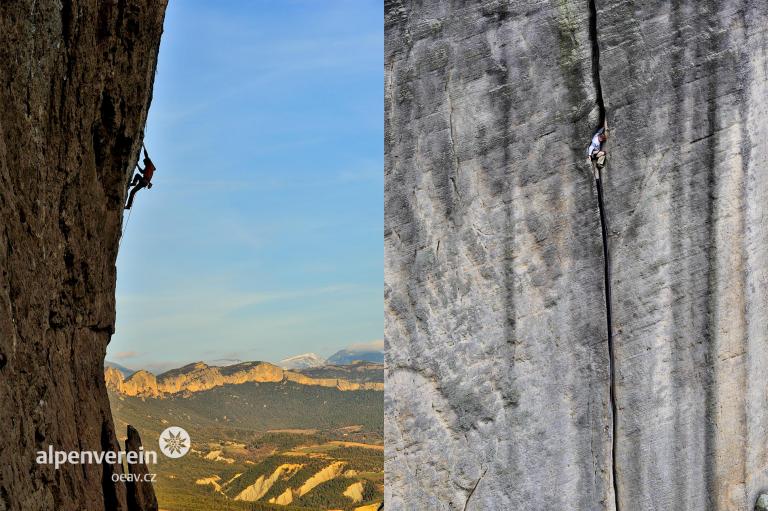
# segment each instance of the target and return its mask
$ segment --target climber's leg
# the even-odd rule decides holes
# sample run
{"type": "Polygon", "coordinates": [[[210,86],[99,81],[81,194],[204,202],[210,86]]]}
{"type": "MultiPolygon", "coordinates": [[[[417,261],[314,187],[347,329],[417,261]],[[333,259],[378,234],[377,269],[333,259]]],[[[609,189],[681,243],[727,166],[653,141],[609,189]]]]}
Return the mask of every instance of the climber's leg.
{"type": "Polygon", "coordinates": [[[126,205],[125,204],[125,209],[131,209],[135,194],[142,188],[146,187],[146,183],[142,180],[140,180],[138,184],[132,189],[129,195],[128,201],[126,205]]]}
{"type": "Polygon", "coordinates": [[[597,153],[596,158],[596,162],[598,169],[602,169],[604,167],[606,158],[606,153],[603,151],[601,151],[597,153]]]}

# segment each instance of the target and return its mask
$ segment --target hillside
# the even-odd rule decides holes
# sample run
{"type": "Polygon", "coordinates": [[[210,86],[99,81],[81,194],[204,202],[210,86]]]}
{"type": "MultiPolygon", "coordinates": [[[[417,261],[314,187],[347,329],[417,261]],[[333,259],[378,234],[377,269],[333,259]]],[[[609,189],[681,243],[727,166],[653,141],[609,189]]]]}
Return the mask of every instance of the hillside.
{"type": "Polygon", "coordinates": [[[303,445],[297,450],[281,450],[273,448],[268,452],[252,451],[239,442],[197,444],[194,449],[201,448],[178,460],[161,459],[156,468],[158,475],[155,484],[161,509],[172,511],[208,511],[212,510],[251,511],[327,511],[331,509],[349,511],[378,511],[383,499],[383,454],[381,448],[360,447],[350,448],[337,443],[303,445]]]}
{"type": "Polygon", "coordinates": [[[130,423],[150,433],[158,433],[166,428],[162,424],[175,422],[189,430],[203,431],[209,428],[234,429],[261,431],[288,429],[332,429],[354,425],[363,425],[367,431],[382,432],[383,422],[383,392],[368,390],[348,392],[333,388],[303,385],[288,381],[277,383],[260,383],[248,382],[236,385],[226,385],[199,392],[170,396],[164,399],[157,399],[122,395],[110,392],[114,416],[121,423],[130,423]]]}
{"type": "Polygon", "coordinates": [[[381,448],[364,447],[346,447],[341,443],[329,443],[324,445],[303,447],[271,456],[244,472],[235,479],[220,487],[220,491],[225,495],[236,500],[323,509],[352,509],[381,499],[381,487],[383,483],[383,460],[381,448]]]}
{"type": "Polygon", "coordinates": [[[206,511],[210,509],[287,511],[350,510],[383,500],[383,391],[344,391],[334,388],[282,382],[228,384],[201,391],[175,394],[162,399],[130,396],[109,392],[116,427],[133,424],[142,430],[147,443],[156,441],[161,431],[171,425],[183,426],[192,437],[192,450],[185,457],[173,460],[161,456],[155,470],[158,475],[155,487],[160,507],[173,511],[206,511]],[[300,495],[291,496],[291,506],[269,502],[276,490],[283,493],[290,488],[300,488],[318,472],[338,461],[344,462],[345,471],[335,472],[300,495]],[[271,493],[263,500],[253,488],[236,499],[247,487],[270,478],[279,465],[289,462],[302,468],[294,473],[275,476],[270,484],[271,493]],[[351,485],[360,490],[353,499],[343,494],[351,485]]]}

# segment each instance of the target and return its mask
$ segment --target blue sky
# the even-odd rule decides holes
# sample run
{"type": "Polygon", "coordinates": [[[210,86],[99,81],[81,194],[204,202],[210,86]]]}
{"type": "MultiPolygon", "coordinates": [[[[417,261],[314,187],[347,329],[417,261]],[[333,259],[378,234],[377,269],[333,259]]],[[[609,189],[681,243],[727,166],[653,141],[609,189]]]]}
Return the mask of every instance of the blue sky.
{"type": "Polygon", "coordinates": [[[192,361],[271,360],[310,351],[326,356],[350,344],[381,340],[383,333],[382,267],[383,177],[383,27],[381,2],[368,0],[224,1],[183,0],[169,2],[145,141],[157,168],[153,189],[138,192],[118,257],[117,330],[108,349],[107,359],[132,368],[163,369],[192,361]]]}

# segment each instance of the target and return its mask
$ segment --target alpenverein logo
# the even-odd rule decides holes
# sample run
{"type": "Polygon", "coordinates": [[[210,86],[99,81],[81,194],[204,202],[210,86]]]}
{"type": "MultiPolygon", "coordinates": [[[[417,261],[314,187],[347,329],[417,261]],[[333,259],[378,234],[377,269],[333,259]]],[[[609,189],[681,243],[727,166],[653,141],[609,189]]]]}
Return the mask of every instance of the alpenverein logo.
{"type": "Polygon", "coordinates": [[[189,450],[191,446],[191,440],[187,431],[180,427],[172,426],[165,429],[161,434],[159,440],[159,445],[161,450],[164,455],[170,458],[179,458],[185,455],[189,450]]]}

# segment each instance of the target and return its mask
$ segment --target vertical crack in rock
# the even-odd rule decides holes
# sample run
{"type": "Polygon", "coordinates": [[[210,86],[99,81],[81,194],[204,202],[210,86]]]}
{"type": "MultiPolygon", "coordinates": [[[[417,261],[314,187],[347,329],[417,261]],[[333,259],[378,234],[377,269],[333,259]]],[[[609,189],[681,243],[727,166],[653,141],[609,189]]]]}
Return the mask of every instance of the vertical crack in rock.
{"type": "Polygon", "coordinates": [[[595,178],[598,194],[598,202],[601,225],[604,266],[604,280],[606,307],[606,314],[609,360],[609,375],[610,399],[612,414],[612,427],[611,431],[612,447],[611,453],[612,461],[612,474],[614,493],[616,511],[619,511],[619,505],[616,463],[617,415],[617,409],[615,387],[615,373],[614,350],[612,332],[611,297],[610,274],[610,252],[609,252],[602,183],[600,178],[595,178]]]}
{"type": "Polygon", "coordinates": [[[487,471],[487,467],[486,467],[478,479],[475,484],[469,492],[466,499],[464,507],[464,511],[467,511],[468,506],[470,501],[481,481],[485,475],[487,471]]]}
{"type": "Polygon", "coordinates": [[[595,91],[596,100],[599,111],[599,127],[604,126],[605,120],[605,107],[602,94],[602,89],[599,70],[600,66],[599,61],[599,46],[597,41],[598,37],[597,32],[597,13],[595,0],[589,0],[589,33],[592,46],[592,74],[593,84],[595,91]]]}
{"type": "MultiPolygon", "coordinates": [[[[598,170],[595,180],[598,193],[598,204],[601,226],[604,269],[604,285],[605,291],[607,338],[609,361],[609,388],[612,417],[611,432],[611,463],[615,510],[620,511],[619,503],[616,456],[617,444],[617,421],[618,411],[616,399],[615,366],[615,357],[612,330],[610,263],[610,255],[607,232],[607,226],[604,202],[602,181],[598,170]]],[[[599,48],[597,26],[597,12],[595,0],[589,0],[589,31],[592,48],[592,75],[596,101],[599,112],[599,126],[604,128],[606,121],[606,113],[600,77],[599,48]]]]}

